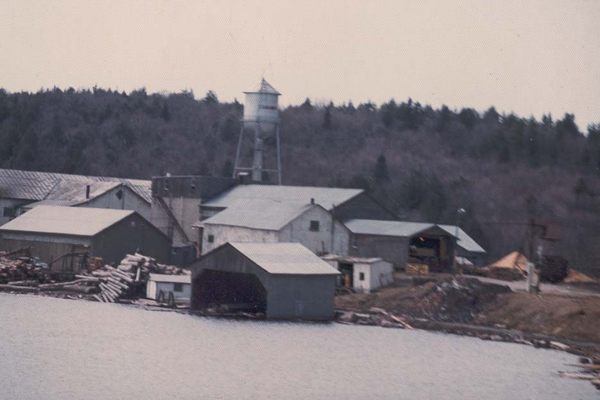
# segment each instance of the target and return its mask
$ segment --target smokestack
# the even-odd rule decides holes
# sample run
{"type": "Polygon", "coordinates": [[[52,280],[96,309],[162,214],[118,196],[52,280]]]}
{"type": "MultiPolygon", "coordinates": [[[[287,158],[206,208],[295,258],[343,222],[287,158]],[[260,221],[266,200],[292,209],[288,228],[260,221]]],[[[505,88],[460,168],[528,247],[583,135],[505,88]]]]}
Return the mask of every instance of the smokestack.
{"type": "Polygon", "coordinates": [[[315,202],[314,198],[311,198],[310,200],[310,204],[313,205],[315,204],[315,202]]]}
{"type": "Polygon", "coordinates": [[[89,199],[90,197],[90,190],[91,188],[89,184],[87,185],[86,186],[86,199],[89,199]]]}

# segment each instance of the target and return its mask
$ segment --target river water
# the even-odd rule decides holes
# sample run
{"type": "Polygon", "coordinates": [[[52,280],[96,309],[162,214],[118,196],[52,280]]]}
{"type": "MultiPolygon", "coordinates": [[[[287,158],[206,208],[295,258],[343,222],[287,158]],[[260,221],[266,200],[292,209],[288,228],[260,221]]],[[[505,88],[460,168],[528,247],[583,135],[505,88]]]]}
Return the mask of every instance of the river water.
{"type": "Polygon", "coordinates": [[[0,294],[0,399],[42,399],[46,400],[97,399],[371,399],[598,399],[596,390],[588,382],[559,378],[556,371],[572,369],[564,364],[577,362],[576,357],[565,353],[512,344],[481,341],[477,339],[428,332],[326,324],[281,323],[211,319],[168,312],[155,312],[124,306],[23,295],[0,294]]]}

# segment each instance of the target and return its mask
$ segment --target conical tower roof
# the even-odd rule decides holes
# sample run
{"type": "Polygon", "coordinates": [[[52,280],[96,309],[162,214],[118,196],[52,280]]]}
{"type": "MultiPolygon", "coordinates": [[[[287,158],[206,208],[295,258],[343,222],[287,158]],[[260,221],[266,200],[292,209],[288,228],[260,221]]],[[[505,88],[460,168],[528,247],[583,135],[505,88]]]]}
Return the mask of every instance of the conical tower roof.
{"type": "Polygon", "coordinates": [[[243,92],[246,93],[261,93],[277,95],[282,95],[276,89],[263,78],[260,83],[258,89],[255,91],[243,92]]]}

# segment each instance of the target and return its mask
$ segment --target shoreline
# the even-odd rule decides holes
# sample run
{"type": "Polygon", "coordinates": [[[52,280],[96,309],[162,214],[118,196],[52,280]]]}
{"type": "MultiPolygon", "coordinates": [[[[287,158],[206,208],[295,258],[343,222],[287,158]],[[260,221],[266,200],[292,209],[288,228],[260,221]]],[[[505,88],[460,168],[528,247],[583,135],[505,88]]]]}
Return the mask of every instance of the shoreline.
{"type": "MultiPolygon", "coordinates": [[[[482,340],[513,343],[533,346],[539,348],[553,349],[568,352],[575,355],[597,359],[600,359],[600,343],[585,341],[559,336],[498,327],[467,323],[439,321],[425,318],[402,318],[409,323],[412,329],[429,331],[478,338],[482,340]]],[[[165,312],[175,312],[183,314],[214,318],[253,320],[263,320],[263,319],[244,314],[220,314],[205,313],[191,310],[187,307],[174,308],[165,306],[150,304],[150,299],[148,304],[136,303],[141,299],[120,300],[112,304],[132,307],[148,311],[165,312]]],[[[86,301],[97,303],[90,295],[78,294],[57,291],[47,292],[40,291],[32,292],[22,292],[10,290],[0,290],[0,293],[16,295],[29,295],[56,298],[67,300],[86,301]]],[[[384,328],[406,329],[404,327],[388,325],[372,322],[351,322],[335,317],[330,321],[324,322],[360,326],[378,326],[384,328]]],[[[336,314],[343,313],[353,313],[359,315],[377,316],[380,312],[363,312],[359,310],[347,308],[336,308],[336,314]]],[[[289,322],[310,322],[312,321],[291,320],[289,322]]]]}

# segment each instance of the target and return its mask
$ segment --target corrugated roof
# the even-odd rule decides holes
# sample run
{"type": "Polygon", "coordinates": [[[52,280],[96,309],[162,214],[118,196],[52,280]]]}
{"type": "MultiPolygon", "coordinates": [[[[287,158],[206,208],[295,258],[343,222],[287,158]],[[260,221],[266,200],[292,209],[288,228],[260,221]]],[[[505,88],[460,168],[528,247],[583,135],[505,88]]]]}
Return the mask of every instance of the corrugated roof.
{"type": "Polygon", "coordinates": [[[74,236],[83,236],[90,237],[95,235],[125,218],[134,213],[134,211],[128,210],[120,210],[82,207],[69,207],[41,205],[0,226],[0,232],[24,232],[67,235],[74,236]]]}
{"type": "Polygon", "coordinates": [[[310,203],[310,199],[313,198],[316,204],[320,205],[327,210],[331,210],[333,206],[337,206],[344,203],[362,193],[363,189],[349,189],[318,187],[294,186],[268,185],[254,185],[239,185],[216,197],[204,203],[205,206],[224,208],[233,206],[242,205],[254,200],[268,200],[281,203],[285,202],[289,203],[304,204],[310,203]]]}
{"type": "Polygon", "coordinates": [[[65,174],[59,173],[44,172],[4,169],[0,169],[0,197],[36,201],[45,199],[54,187],[59,183],[63,181],[72,182],[118,182],[128,186],[148,203],[152,203],[151,188],[151,181],[147,180],[130,179],[110,177],[105,177],[65,174]]]}
{"type": "Polygon", "coordinates": [[[184,283],[191,284],[191,275],[189,274],[178,275],[162,274],[158,274],[150,273],[149,276],[149,280],[157,282],[172,283],[184,283]]]}
{"type": "Polygon", "coordinates": [[[337,270],[321,259],[308,249],[299,243],[228,243],[267,272],[273,274],[323,275],[340,275],[337,270]]]}
{"type": "MultiPolygon", "coordinates": [[[[486,251],[472,238],[464,231],[460,227],[458,230],[458,240],[457,242],[458,246],[469,252],[481,253],[485,253],[486,251]]],[[[438,225],[440,228],[454,236],[456,235],[456,226],[452,225],[438,225]]]]}
{"type": "MultiPolygon", "coordinates": [[[[430,223],[423,223],[399,221],[367,220],[369,219],[353,219],[344,223],[352,233],[361,234],[406,237],[410,237],[433,227],[438,227],[452,236],[456,236],[456,226],[452,225],[442,225],[430,223]]],[[[458,233],[458,246],[469,252],[482,253],[486,251],[473,239],[465,232],[459,228],[458,233]]]]}
{"type": "Polygon", "coordinates": [[[353,219],[344,223],[352,233],[359,234],[381,235],[386,236],[409,237],[433,227],[436,225],[435,224],[397,221],[369,220],[367,219],[353,219]]]}
{"type": "Polygon", "coordinates": [[[234,226],[277,231],[284,227],[292,221],[313,207],[321,207],[317,205],[275,202],[270,200],[251,200],[242,205],[230,207],[201,222],[201,224],[223,225],[234,226]]]}

